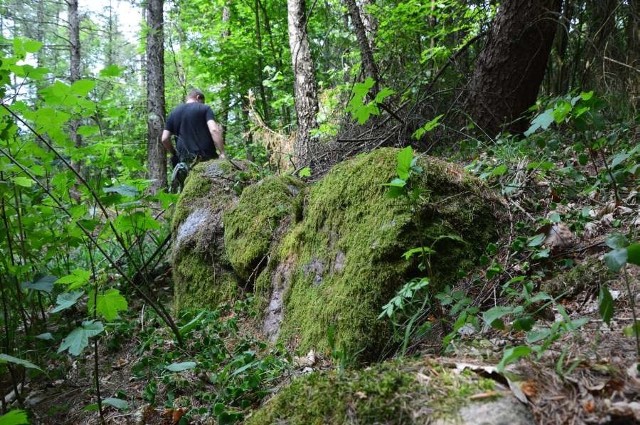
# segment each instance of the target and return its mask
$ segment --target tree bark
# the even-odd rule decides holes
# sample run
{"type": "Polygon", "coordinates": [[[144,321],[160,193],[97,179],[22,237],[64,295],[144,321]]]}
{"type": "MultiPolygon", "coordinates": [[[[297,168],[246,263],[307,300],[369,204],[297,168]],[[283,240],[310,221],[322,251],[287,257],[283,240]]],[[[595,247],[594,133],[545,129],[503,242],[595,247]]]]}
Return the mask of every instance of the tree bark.
{"type": "MultiPolygon", "coordinates": [[[[78,0],[67,0],[68,12],[68,23],[70,50],[70,66],[69,79],[70,83],[77,81],[81,78],[81,57],[80,34],[80,20],[78,10],[78,0]]],[[[69,124],[69,129],[70,137],[76,147],[80,147],[82,144],[82,139],[78,133],[78,128],[80,125],[80,121],[76,119],[72,119],[69,124]]]]}
{"type": "Polygon", "coordinates": [[[535,103],[539,88],[542,82],[557,27],[558,16],[561,8],[562,0],[510,0],[502,3],[493,22],[486,46],[479,55],[468,89],[467,110],[476,125],[492,137],[500,132],[504,126],[513,133],[520,133],[527,129],[528,122],[520,117],[529,107],[535,103]]]}
{"type": "Polygon", "coordinates": [[[366,29],[361,17],[361,12],[355,0],[345,0],[346,5],[353,25],[360,50],[363,70],[366,76],[372,78],[375,82],[373,89],[373,96],[375,96],[379,90],[379,75],[377,66],[374,60],[373,53],[369,40],[367,36],[366,29]]]}
{"type": "Polygon", "coordinates": [[[298,167],[307,165],[310,160],[310,132],[317,127],[317,115],[319,108],[316,82],[314,72],[314,68],[306,28],[306,0],[287,0],[289,41],[294,75],[295,105],[297,114],[298,127],[294,149],[294,164],[298,167]]]}
{"type": "Polygon", "coordinates": [[[147,153],[147,160],[149,177],[152,181],[150,192],[155,193],[160,189],[167,186],[167,168],[166,153],[160,141],[164,125],[164,118],[166,114],[164,92],[164,49],[163,20],[163,0],[147,0],[147,21],[148,31],[147,35],[146,60],[147,101],[148,119],[147,126],[148,130],[147,153]]]}

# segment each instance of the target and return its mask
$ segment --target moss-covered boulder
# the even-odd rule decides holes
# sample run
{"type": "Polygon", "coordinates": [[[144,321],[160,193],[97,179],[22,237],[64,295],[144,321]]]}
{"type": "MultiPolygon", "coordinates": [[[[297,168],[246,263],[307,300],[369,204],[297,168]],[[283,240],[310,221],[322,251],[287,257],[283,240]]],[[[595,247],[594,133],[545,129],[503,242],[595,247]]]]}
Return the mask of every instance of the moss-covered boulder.
{"type": "Polygon", "coordinates": [[[184,307],[215,307],[219,302],[230,300],[237,296],[240,290],[239,280],[230,263],[224,249],[224,236],[223,213],[234,206],[239,200],[235,189],[241,180],[241,171],[232,166],[230,162],[223,160],[214,160],[197,164],[190,172],[176,206],[172,223],[173,245],[172,258],[174,285],[174,305],[178,310],[184,307]]]}
{"type": "Polygon", "coordinates": [[[415,204],[404,198],[389,198],[385,184],[396,176],[397,149],[381,149],[337,165],[320,181],[314,184],[305,200],[302,220],[290,229],[272,255],[269,265],[257,279],[255,287],[265,306],[264,330],[271,339],[278,339],[303,352],[312,349],[328,352],[335,348],[358,360],[373,361],[379,359],[391,336],[389,322],[377,318],[383,307],[410,278],[428,275],[434,290],[456,280],[461,272],[470,268],[489,242],[496,239],[500,203],[492,192],[458,166],[431,157],[423,157],[418,160],[424,171],[412,178],[412,184],[422,190],[422,197],[415,204]],[[417,258],[409,262],[401,255],[407,250],[423,246],[436,251],[428,260],[428,271],[419,270],[417,258]],[[329,344],[329,329],[335,336],[329,344]]]}
{"type": "Polygon", "coordinates": [[[296,217],[301,215],[302,202],[304,185],[302,181],[291,176],[272,176],[248,187],[243,191],[238,203],[224,214],[224,239],[227,255],[234,270],[243,281],[252,282],[267,264],[268,255],[273,241],[277,241],[287,230],[296,217]]]}
{"type": "Polygon", "coordinates": [[[522,425],[534,423],[531,413],[509,391],[490,379],[483,378],[471,371],[447,368],[427,360],[407,362],[389,362],[375,365],[364,370],[339,373],[335,371],[313,373],[295,380],[249,417],[245,423],[251,425],[285,424],[289,425],[340,424],[489,424],[522,425]]]}

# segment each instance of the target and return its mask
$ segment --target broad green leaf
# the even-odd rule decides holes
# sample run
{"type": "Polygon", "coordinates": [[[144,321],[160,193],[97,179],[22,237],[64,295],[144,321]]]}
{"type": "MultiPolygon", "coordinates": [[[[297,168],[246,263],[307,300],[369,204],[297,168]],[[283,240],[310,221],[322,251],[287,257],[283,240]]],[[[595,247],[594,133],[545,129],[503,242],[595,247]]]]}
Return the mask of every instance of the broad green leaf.
{"type": "Polygon", "coordinates": [[[551,334],[551,329],[547,328],[538,328],[540,329],[535,329],[528,332],[526,336],[526,341],[531,344],[545,339],[549,337],[551,334]]]}
{"type": "MultiPolygon", "coordinates": [[[[96,309],[97,313],[104,317],[107,321],[111,321],[115,319],[119,316],[119,312],[128,310],[128,305],[127,300],[120,293],[117,289],[109,289],[103,294],[99,294],[97,297],[96,309]]],[[[89,306],[89,311],[91,311],[91,306],[89,306]]]]}
{"type": "Polygon", "coordinates": [[[119,410],[125,410],[129,408],[127,401],[121,399],[115,398],[109,397],[111,398],[106,398],[102,400],[102,404],[105,405],[111,406],[119,410]]]}
{"type": "Polygon", "coordinates": [[[389,96],[395,93],[393,90],[385,87],[380,90],[376,96],[374,100],[375,103],[381,103],[389,96]]]}
{"type": "Polygon", "coordinates": [[[59,284],[64,284],[68,285],[67,290],[71,291],[75,289],[79,288],[83,286],[89,282],[91,276],[91,272],[86,270],[80,269],[74,269],[71,274],[60,278],[54,283],[59,284]]]}
{"type": "Polygon", "coordinates": [[[606,239],[606,242],[607,246],[613,249],[618,249],[626,247],[629,243],[627,239],[624,235],[617,233],[609,235],[606,239]]]}
{"type": "Polygon", "coordinates": [[[79,298],[85,293],[82,291],[75,291],[73,292],[65,292],[58,295],[56,301],[56,307],[50,311],[53,313],[56,313],[67,309],[75,305],[79,298]]]}
{"type": "Polygon", "coordinates": [[[176,362],[178,363],[173,363],[165,367],[166,370],[173,372],[179,372],[188,370],[192,369],[196,367],[196,362],[176,362]]]}
{"type": "Polygon", "coordinates": [[[84,79],[76,81],[71,85],[70,90],[77,95],[84,96],[88,95],[91,90],[95,87],[95,81],[84,79]]]}
{"type": "Polygon", "coordinates": [[[0,425],[28,425],[29,423],[28,417],[26,412],[22,410],[16,410],[12,410],[5,414],[0,417],[0,425]]]}
{"type": "Polygon", "coordinates": [[[301,178],[310,177],[311,175],[311,168],[309,167],[304,167],[298,172],[298,176],[301,178]]]}
{"type": "Polygon", "coordinates": [[[41,278],[35,282],[25,282],[21,285],[24,289],[28,289],[40,291],[47,293],[51,293],[53,289],[55,282],[59,279],[55,276],[49,276],[45,276],[41,278]]]}
{"type": "Polygon", "coordinates": [[[84,126],[80,126],[77,130],[77,134],[81,135],[82,136],[89,136],[100,133],[100,129],[98,126],[94,126],[82,125],[84,126]]]}
{"type": "Polygon", "coordinates": [[[635,265],[640,266],[640,243],[633,243],[626,248],[627,252],[627,262],[635,265]]]}
{"type": "Polygon", "coordinates": [[[508,170],[508,167],[505,165],[503,164],[496,167],[491,171],[491,175],[494,176],[501,176],[505,174],[508,170]]]}
{"type": "Polygon", "coordinates": [[[631,155],[630,153],[624,152],[623,153],[619,153],[613,157],[610,164],[610,168],[615,168],[622,163],[628,159],[631,155]]]}
{"type": "Polygon", "coordinates": [[[614,301],[612,296],[609,290],[605,285],[601,285],[599,293],[599,309],[600,315],[602,319],[605,323],[609,324],[613,316],[614,305],[614,301]]]}
{"type": "Polygon", "coordinates": [[[581,92],[580,95],[581,99],[585,101],[586,101],[590,100],[593,96],[594,95],[594,91],[591,91],[587,92],[581,92]]]}
{"type": "Polygon", "coordinates": [[[532,317],[527,315],[528,316],[518,318],[513,322],[512,327],[515,331],[530,331],[535,323],[535,321],[532,317]]]}
{"type": "Polygon", "coordinates": [[[100,70],[99,75],[103,77],[115,77],[120,76],[124,68],[122,68],[116,65],[110,65],[100,70]]]}
{"type": "Polygon", "coordinates": [[[133,197],[138,196],[139,192],[135,187],[128,185],[120,185],[118,186],[113,186],[104,188],[103,191],[106,193],[117,193],[121,195],[126,196],[133,197]]]}
{"type": "Polygon", "coordinates": [[[398,152],[397,157],[397,167],[396,169],[398,177],[403,180],[408,180],[412,161],[414,155],[411,146],[408,146],[398,152]]]}
{"type": "Polygon", "coordinates": [[[539,129],[546,130],[550,125],[550,124],[554,122],[554,118],[553,109],[548,109],[541,113],[534,118],[528,130],[525,131],[524,135],[527,137],[532,134],[539,129]]]}
{"type": "Polygon", "coordinates": [[[483,313],[483,319],[486,323],[492,327],[499,329],[504,329],[504,324],[502,320],[503,317],[510,314],[514,312],[514,308],[510,306],[496,306],[488,310],[483,313]]]}
{"type": "Polygon", "coordinates": [[[515,362],[522,358],[527,356],[533,352],[532,348],[528,346],[518,346],[512,347],[506,349],[500,362],[497,367],[499,371],[502,371],[507,365],[515,362]]]}
{"type": "Polygon", "coordinates": [[[392,187],[401,188],[405,187],[407,183],[406,180],[404,180],[399,178],[395,178],[390,182],[382,185],[392,187]]]}
{"type": "Polygon", "coordinates": [[[84,321],[81,326],[73,330],[63,341],[57,352],[61,353],[67,350],[71,355],[78,356],[88,345],[90,336],[91,338],[103,332],[104,328],[102,323],[98,321],[84,321]]]}
{"type": "Polygon", "coordinates": [[[54,340],[54,339],[53,335],[49,332],[47,332],[35,336],[35,338],[46,341],[54,340]]]}
{"type": "Polygon", "coordinates": [[[29,188],[33,186],[34,182],[31,178],[22,176],[17,176],[12,179],[13,182],[17,185],[23,187],[29,188]]]}
{"type": "Polygon", "coordinates": [[[41,368],[32,363],[32,362],[14,357],[6,354],[0,353],[0,363],[10,363],[17,364],[29,369],[34,369],[41,370],[41,368]]]}
{"type": "Polygon", "coordinates": [[[628,258],[627,248],[621,248],[619,249],[615,249],[609,252],[604,255],[604,259],[605,263],[610,270],[614,272],[618,272],[626,263],[628,258]]]}
{"type": "Polygon", "coordinates": [[[561,123],[567,116],[572,110],[572,106],[568,101],[562,100],[555,105],[553,112],[553,116],[556,123],[561,123]]]}
{"type": "Polygon", "coordinates": [[[413,133],[412,137],[417,140],[421,138],[426,133],[431,131],[435,128],[441,123],[439,123],[440,119],[444,116],[444,114],[440,114],[425,124],[413,133]]]}
{"type": "Polygon", "coordinates": [[[529,238],[528,237],[527,246],[530,247],[536,247],[542,245],[542,244],[546,238],[545,234],[541,233],[529,238]]]}

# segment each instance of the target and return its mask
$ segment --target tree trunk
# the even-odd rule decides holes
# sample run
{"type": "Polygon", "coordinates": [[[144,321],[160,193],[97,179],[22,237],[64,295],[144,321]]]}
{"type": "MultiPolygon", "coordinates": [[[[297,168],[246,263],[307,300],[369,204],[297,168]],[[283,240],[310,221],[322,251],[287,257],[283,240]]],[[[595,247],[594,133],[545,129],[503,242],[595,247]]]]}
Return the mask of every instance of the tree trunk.
{"type": "Polygon", "coordinates": [[[148,28],[146,54],[146,66],[148,126],[147,157],[149,176],[152,181],[151,192],[155,193],[160,189],[167,186],[167,168],[166,153],[160,142],[166,110],[165,111],[164,86],[164,47],[163,24],[163,0],[147,0],[147,24],[148,28]]]}
{"type": "MultiPolygon", "coordinates": [[[[81,78],[81,61],[80,38],[80,22],[78,10],[78,0],[67,0],[68,12],[68,22],[70,50],[70,68],[69,79],[70,83],[77,81],[81,78]]],[[[82,146],[82,140],[77,131],[80,125],[80,121],[76,119],[72,119],[69,124],[70,137],[76,147],[82,146]]]]}
{"type": "Polygon", "coordinates": [[[294,76],[295,103],[297,115],[298,127],[294,149],[294,163],[297,168],[308,164],[310,160],[309,150],[310,132],[317,127],[316,117],[319,109],[318,102],[317,87],[314,73],[314,69],[306,29],[305,0],[287,0],[288,12],[288,24],[289,40],[294,76]]]}
{"type": "Polygon", "coordinates": [[[378,69],[374,60],[373,54],[369,40],[366,33],[366,29],[361,17],[361,12],[355,0],[345,0],[347,7],[360,49],[362,66],[366,77],[372,78],[375,82],[373,93],[374,97],[379,90],[379,76],[378,69]]]}
{"type": "Polygon", "coordinates": [[[504,125],[512,132],[520,133],[527,129],[528,122],[520,117],[535,101],[544,75],[557,26],[562,0],[513,0],[502,3],[493,22],[486,46],[479,55],[473,75],[468,88],[467,111],[477,126],[491,136],[500,132],[504,125]]]}

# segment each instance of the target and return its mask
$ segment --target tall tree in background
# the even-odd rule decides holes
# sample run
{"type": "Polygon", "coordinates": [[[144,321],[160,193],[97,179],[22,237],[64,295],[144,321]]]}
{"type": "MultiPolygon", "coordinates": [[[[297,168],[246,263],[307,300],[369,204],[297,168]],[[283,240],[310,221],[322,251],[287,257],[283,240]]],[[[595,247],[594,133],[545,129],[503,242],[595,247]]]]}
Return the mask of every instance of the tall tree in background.
{"type": "MultiPolygon", "coordinates": [[[[80,32],[80,19],[78,9],[78,0],[67,0],[69,41],[70,56],[69,69],[69,81],[72,83],[81,79],[81,59],[80,32]]],[[[78,128],[80,125],[80,120],[72,119],[69,123],[69,127],[70,137],[74,144],[79,147],[82,143],[82,139],[78,133],[78,128]]]]}
{"type": "Polygon", "coordinates": [[[164,67],[163,0],[148,0],[146,5],[147,19],[146,60],[147,104],[148,115],[147,124],[148,133],[147,146],[147,158],[149,177],[153,182],[150,189],[153,194],[160,189],[167,186],[167,170],[166,153],[160,142],[166,110],[164,95],[164,67]]]}
{"type": "Polygon", "coordinates": [[[372,44],[367,36],[367,29],[362,19],[363,13],[355,0],[345,0],[351,21],[354,28],[360,50],[362,66],[365,76],[371,78],[375,81],[374,90],[374,96],[379,90],[379,76],[378,69],[373,57],[372,44]]]}
{"type": "Polygon", "coordinates": [[[317,127],[317,114],[319,109],[317,87],[314,73],[314,69],[307,32],[306,0],[287,0],[289,41],[294,75],[295,105],[298,125],[294,150],[294,162],[296,166],[307,165],[310,159],[309,155],[311,131],[317,127]]]}
{"type": "Polygon", "coordinates": [[[534,104],[543,79],[552,44],[555,36],[562,0],[513,0],[502,3],[492,24],[487,43],[477,60],[475,69],[468,88],[467,111],[478,126],[490,135],[496,135],[506,122],[511,132],[523,132],[527,127],[527,122],[520,120],[516,121],[528,108],[534,104]]]}

